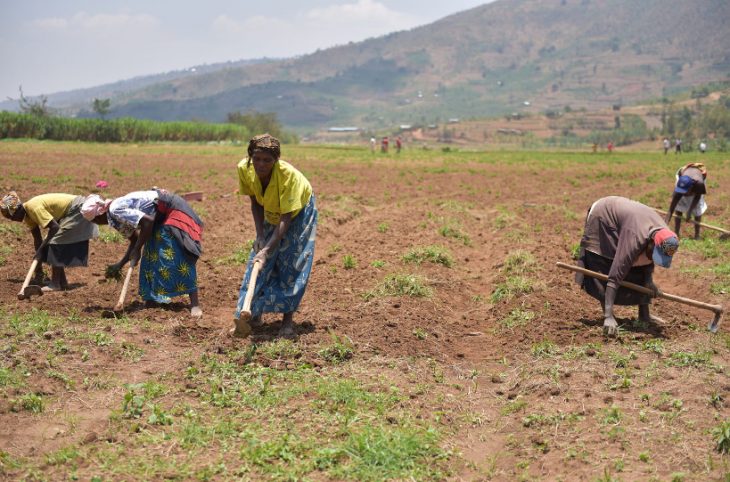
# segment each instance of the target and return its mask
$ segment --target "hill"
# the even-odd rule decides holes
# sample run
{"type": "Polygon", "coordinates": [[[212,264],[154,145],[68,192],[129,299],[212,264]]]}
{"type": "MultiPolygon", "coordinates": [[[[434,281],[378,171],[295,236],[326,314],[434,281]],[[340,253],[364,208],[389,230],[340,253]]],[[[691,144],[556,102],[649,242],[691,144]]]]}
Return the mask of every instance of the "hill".
{"type": "Polygon", "coordinates": [[[567,107],[593,110],[667,95],[700,84],[727,79],[730,72],[730,27],[730,3],[723,0],[649,0],[638,2],[623,0],[502,0],[444,18],[432,24],[360,42],[322,50],[306,56],[255,65],[241,65],[192,76],[179,76],[113,96],[113,116],[131,116],[163,120],[182,119],[223,120],[227,112],[252,110],[275,111],[287,126],[306,130],[336,123],[374,128],[404,123],[435,123],[453,117],[487,117],[519,111],[536,112],[567,107]]]}

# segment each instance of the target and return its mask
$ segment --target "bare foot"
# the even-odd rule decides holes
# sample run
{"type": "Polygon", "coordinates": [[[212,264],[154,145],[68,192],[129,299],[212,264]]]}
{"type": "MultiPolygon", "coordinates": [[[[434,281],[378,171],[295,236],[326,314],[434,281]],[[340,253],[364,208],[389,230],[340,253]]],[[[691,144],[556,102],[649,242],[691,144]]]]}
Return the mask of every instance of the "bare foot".
{"type": "Polygon", "coordinates": [[[257,316],[252,316],[248,322],[250,326],[255,327],[260,327],[263,323],[263,321],[261,315],[255,315],[257,316]]]}
{"type": "Polygon", "coordinates": [[[296,337],[296,334],[292,325],[291,325],[286,324],[281,327],[279,331],[278,336],[282,338],[292,339],[296,337]]]}
{"type": "Polygon", "coordinates": [[[196,318],[200,318],[203,316],[203,312],[201,308],[198,306],[193,306],[190,311],[191,317],[196,318]]]}

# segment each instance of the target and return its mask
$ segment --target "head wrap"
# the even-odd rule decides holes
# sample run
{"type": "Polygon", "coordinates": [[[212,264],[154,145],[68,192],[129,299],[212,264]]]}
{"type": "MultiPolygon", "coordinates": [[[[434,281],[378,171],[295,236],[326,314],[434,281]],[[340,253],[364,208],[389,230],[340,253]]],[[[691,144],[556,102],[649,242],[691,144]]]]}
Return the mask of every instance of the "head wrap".
{"type": "Polygon", "coordinates": [[[654,233],[653,238],[655,244],[652,257],[654,262],[665,268],[670,268],[672,257],[676,252],[679,246],[679,241],[677,235],[672,231],[667,228],[662,228],[654,233]]]}
{"type": "Polygon", "coordinates": [[[93,194],[88,196],[82,205],[81,210],[82,216],[89,221],[93,220],[94,218],[107,212],[112,201],[111,199],[104,199],[95,194],[93,194]]]}
{"type": "Polygon", "coordinates": [[[15,191],[11,191],[1,198],[0,203],[0,210],[7,212],[9,216],[14,215],[17,210],[21,205],[21,201],[19,197],[15,191]]]}
{"type": "Polygon", "coordinates": [[[276,138],[267,133],[253,137],[249,142],[248,147],[248,156],[250,160],[253,156],[255,150],[262,150],[268,152],[273,156],[275,160],[278,160],[280,156],[280,141],[276,138]]]}

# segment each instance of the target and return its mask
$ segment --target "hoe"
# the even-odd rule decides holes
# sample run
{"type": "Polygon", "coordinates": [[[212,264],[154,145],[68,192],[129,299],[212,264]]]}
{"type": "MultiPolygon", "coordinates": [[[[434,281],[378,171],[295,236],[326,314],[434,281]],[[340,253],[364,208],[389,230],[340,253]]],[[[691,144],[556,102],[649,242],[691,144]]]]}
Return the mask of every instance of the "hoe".
{"type": "MultiPolygon", "coordinates": [[[[658,296],[662,298],[699,308],[709,310],[714,313],[714,318],[707,327],[713,334],[718,331],[723,313],[723,307],[719,305],[713,305],[667,293],[660,293],[658,296]]],[[[558,262],[556,266],[579,273],[604,281],[608,281],[607,275],[576,266],[558,262]]],[[[630,282],[622,281],[620,286],[634,290],[644,294],[651,295],[652,291],[642,286],[630,282]]]]}

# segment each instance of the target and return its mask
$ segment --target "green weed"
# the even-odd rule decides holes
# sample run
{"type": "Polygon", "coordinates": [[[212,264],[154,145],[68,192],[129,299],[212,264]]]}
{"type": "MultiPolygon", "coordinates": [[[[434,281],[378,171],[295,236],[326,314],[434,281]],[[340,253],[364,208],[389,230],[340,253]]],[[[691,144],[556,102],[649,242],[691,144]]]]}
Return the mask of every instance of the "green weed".
{"type": "Polygon", "coordinates": [[[730,453],[730,419],[727,419],[719,425],[712,429],[712,435],[715,440],[715,450],[721,453],[725,454],[730,453]]]}
{"type": "Polygon", "coordinates": [[[409,274],[392,274],[387,276],[375,289],[365,293],[364,297],[366,301],[375,297],[386,296],[400,296],[423,297],[431,297],[432,291],[429,287],[425,285],[424,280],[420,276],[409,274]]]}
{"type": "Polygon", "coordinates": [[[452,225],[445,225],[438,229],[439,234],[444,237],[460,240],[463,244],[467,246],[471,245],[471,241],[468,235],[462,231],[459,227],[452,225]]]}
{"type": "Polygon", "coordinates": [[[112,228],[105,226],[100,226],[99,231],[99,235],[98,239],[104,243],[121,243],[125,241],[125,239],[119,232],[112,228]]]}
{"type": "Polygon", "coordinates": [[[248,262],[253,246],[254,240],[250,239],[245,243],[235,248],[234,251],[231,255],[219,258],[215,260],[215,264],[232,265],[244,265],[248,262]]]}
{"type": "Polygon", "coordinates": [[[449,250],[444,247],[436,245],[430,245],[432,246],[419,247],[413,248],[401,258],[406,263],[420,264],[426,261],[436,264],[440,264],[447,267],[451,267],[453,264],[453,259],[449,250]]]}
{"type": "Polygon", "coordinates": [[[503,327],[511,330],[517,327],[526,325],[527,323],[535,317],[535,313],[533,311],[516,308],[511,311],[507,317],[500,320],[497,322],[503,327]]]}
{"type": "Polygon", "coordinates": [[[345,254],[342,259],[343,261],[343,268],[347,270],[356,268],[357,264],[357,261],[355,257],[349,254],[345,254]]]}
{"type": "Polygon", "coordinates": [[[558,354],[560,351],[559,347],[553,342],[549,340],[544,340],[540,342],[532,345],[531,350],[533,357],[540,358],[549,357],[558,354]]]}
{"type": "Polygon", "coordinates": [[[497,285],[489,298],[493,304],[503,300],[508,300],[519,295],[531,293],[534,289],[533,282],[528,278],[521,276],[509,276],[504,282],[497,285]]]}
{"type": "Polygon", "coordinates": [[[33,413],[40,413],[44,411],[45,406],[43,398],[41,395],[33,393],[29,393],[20,397],[13,406],[18,406],[24,410],[29,411],[33,413]]]}
{"type": "Polygon", "coordinates": [[[332,341],[330,345],[323,348],[318,353],[322,358],[331,363],[338,364],[350,359],[354,356],[354,345],[351,340],[346,336],[340,337],[330,330],[330,334],[332,341]]]}

